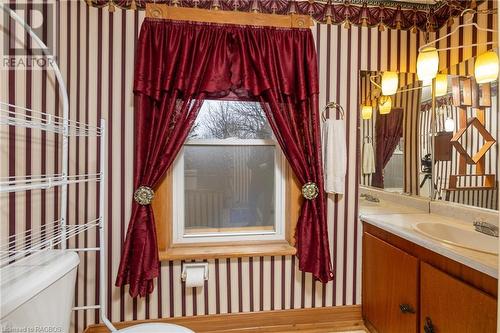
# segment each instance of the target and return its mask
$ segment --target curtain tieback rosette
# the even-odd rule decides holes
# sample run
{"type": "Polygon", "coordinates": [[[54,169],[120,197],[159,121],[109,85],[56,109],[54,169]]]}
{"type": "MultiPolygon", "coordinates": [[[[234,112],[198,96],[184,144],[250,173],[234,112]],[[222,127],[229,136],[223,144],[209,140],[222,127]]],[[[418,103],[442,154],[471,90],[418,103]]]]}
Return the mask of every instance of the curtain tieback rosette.
{"type": "Polygon", "coordinates": [[[138,204],[143,205],[150,205],[154,197],[154,192],[150,187],[146,186],[139,186],[134,193],[134,199],[138,204]]]}
{"type": "Polygon", "coordinates": [[[302,187],[302,194],[304,198],[308,200],[312,200],[316,198],[317,197],[319,193],[319,189],[317,185],[313,182],[306,182],[302,187]]]}

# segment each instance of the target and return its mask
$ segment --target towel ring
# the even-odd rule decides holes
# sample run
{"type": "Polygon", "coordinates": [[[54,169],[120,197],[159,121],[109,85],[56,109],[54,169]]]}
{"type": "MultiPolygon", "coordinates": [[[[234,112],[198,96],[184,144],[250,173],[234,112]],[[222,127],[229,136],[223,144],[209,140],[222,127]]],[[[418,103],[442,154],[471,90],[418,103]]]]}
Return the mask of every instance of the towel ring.
{"type": "Polygon", "coordinates": [[[323,111],[321,116],[323,121],[326,121],[327,117],[326,116],[326,112],[329,110],[327,109],[335,108],[340,114],[340,119],[344,119],[344,115],[345,113],[343,107],[339,104],[335,102],[331,102],[327,103],[323,111]]]}

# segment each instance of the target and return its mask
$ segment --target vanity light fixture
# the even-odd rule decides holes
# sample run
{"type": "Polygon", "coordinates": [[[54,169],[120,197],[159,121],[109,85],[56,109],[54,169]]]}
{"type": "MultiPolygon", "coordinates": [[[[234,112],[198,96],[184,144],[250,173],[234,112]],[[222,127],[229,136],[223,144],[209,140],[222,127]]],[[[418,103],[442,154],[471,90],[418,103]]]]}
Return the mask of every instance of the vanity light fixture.
{"type": "Polygon", "coordinates": [[[448,76],[445,74],[438,74],[436,75],[435,84],[436,89],[435,96],[437,97],[446,95],[448,86],[448,76]]]}
{"type": "Polygon", "coordinates": [[[498,76],[499,68],[499,59],[497,53],[493,51],[487,51],[476,58],[474,71],[475,75],[476,82],[479,84],[488,83],[496,80],[498,76]]]}
{"type": "Polygon", "coordinates": [[[390,96],[381,96],[379,100],[379,113],[382,114],[388,114],[391,112],[392,106],[392,100],[390,96]]]}
{"type": "Polygon", "coordinates": [[[436,77],[438,70],[439,60],[439,56],[437,51],[435,47],[429,46],[422,49],[419,53],[417,60],[417,71],[418,79],[422,81],[428,81],[436,77]]]}
{"type": "MultiPolygon", "coordinates": [[[[469,12],[473,14],[462,24],[457,25],[452,31],[432,41],[427,43],[419,48],[419,54],[417,60],[417,72],[419,80],[426,80],[433,79],[437,74],[439,66],[439,58],[438,51],[447,51],[455,49],[460,49],[469,48],[486,45],[492,45],[498,43],[495,41],[491,41],[479,43],[475,43],[466,45],[460,45],[436,49],[435,45],[440,41],[450,37],[461,29],[468,27],[473,27],[479,31],[491,33],[498,33],[495,29],[482,27],[473,21],[474,15],[478,13],[475,9],[467,8],[460,13],[462,17],[469,12]]],[[[491,50],[476,58],[475,71],[476,83],[486,83],[496,80],[498,73],[498,56],[491,50]]],[[[486,14],[493,14],[493,12],[486,12],[486,14]]]]}
{"type": "Polygon", "coordinates": [[[399,77],[397,72],[387,71],[382,74],[382,75],[381,83],[382,95],[387,96],[393,95],[396,94],[398,88],[399,82],[399,77]]]}
{"type": "Polygon", "coordinates": [[[373,107],[370,105],[363,105],[361,111],[362,119],[365,120],[371,119],[373,111],[373,107]]]}

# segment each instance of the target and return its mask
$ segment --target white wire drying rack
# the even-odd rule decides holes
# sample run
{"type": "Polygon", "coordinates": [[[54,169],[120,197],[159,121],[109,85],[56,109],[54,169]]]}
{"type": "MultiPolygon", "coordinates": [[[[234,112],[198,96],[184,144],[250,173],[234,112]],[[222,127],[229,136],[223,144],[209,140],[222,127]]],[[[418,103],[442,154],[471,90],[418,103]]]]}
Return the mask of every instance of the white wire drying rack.
{"type": "Polygon", "coordinates": [[[29,230],[10,236],[5,244],[0,246],[0,269],[46,250],[57,248],[70,251],[99,251],[100,274],[99,279],[99,305],[93,305],[74,307],[74,311],[94,309],[99,309],[101,321],[105,324],[110,331],[117,331],[106,316],[107,309],[106,298],[106,282],[107,269],[105,251],[105,222],[104,205],[105,195],[106,145],[105,120],[101,119],[100,126],[95,126],[75,121],[69,119],[69,102],[66,86],[54,56],[48,53],[48,49],[44,42],[35,34],[30,26],[15,12],[0,2],[0,7],[22,26],[43,51],[51,66],[58,82],[62,98],[62,117],[29,109],[0,101],[0,125],[4,125],[41,130],[58,134],[62,136],[61,173],[56,174],[28,175],[9,177],[0,177],[0,193],[8,193],[32,190],[44,190],[59,186],[61,190],[61,198],[59,219],[45,224],[36,230],[29,230]],[[93,181],[98,182],[100,195],[99,208],[99,215],[96,219],[73,225],[67,225],[68,185],[73,184],[93,181]],[[69,175],[69,157],[68,146],[70,138],[82,136],[100,137],[100,169],[99,173],[87,174],[69,175]],[[99,230],[99,247],[67,249],[67,240],[77,235],[95,228],[99,230]]]}

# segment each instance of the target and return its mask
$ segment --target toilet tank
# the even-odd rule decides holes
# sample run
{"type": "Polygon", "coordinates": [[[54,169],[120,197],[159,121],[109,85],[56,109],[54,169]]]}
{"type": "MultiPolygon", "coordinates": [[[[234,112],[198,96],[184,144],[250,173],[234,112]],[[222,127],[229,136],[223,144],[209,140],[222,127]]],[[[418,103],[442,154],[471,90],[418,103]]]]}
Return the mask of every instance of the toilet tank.
{"type": "Polygon", "coordinates": [[[0,269],[0,326],[0,332],[69,332],[70,319],[73,302],[77,268],[79,261],[79,256],[74,252],[62,250],[48,250],[36,254],[0,269]]]}

